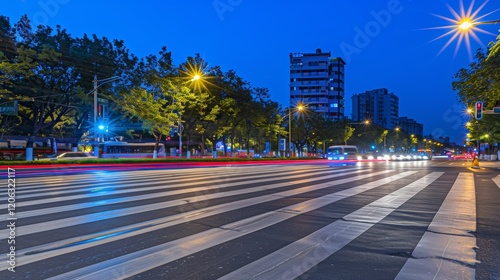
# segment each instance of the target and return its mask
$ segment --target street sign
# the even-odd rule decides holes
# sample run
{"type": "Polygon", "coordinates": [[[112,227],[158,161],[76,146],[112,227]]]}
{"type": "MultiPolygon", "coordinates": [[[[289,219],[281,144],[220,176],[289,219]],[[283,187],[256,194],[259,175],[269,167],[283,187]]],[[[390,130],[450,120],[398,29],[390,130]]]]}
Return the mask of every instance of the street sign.
{"type": "Polygon", "coordinates": [[[493,113],[497,114],[500,113],[500,107],[494,107],[493,112],[493,113]]]}
{"type": "Polygon", "coordinates": [[[108,100],[106,99],[101,98],[97,98],[98,103],[103,104],[108,104],[108,100]]]}
{"type": "Polygon", "coordinates": [[[11,102],[7,102],[3,104],[0,108],[0,115],[4,115],[17,116],[18,114],[18,101],[13,101],[11,102]]]}

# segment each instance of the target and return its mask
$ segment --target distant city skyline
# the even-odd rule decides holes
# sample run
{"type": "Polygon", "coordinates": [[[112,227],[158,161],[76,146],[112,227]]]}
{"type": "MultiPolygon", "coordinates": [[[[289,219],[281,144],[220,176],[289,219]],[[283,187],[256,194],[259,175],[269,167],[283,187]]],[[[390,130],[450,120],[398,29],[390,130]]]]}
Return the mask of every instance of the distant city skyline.
{"type": "MultiPolygon", "coordinates": [[[[163,45],[172,52],[175,64],[180,64],[189,56],[199,53],[212,66],[221,66],[224,71],[232,69],[255,87],[268,87],[272,98],[284,107],[289,107],[289,53],[299,52],[310,53],[319,48],[335,57],[341,57],[345,62],[345,115],[351,117],[351,95],[379,88],[385,88],[399,96],[400,115],[416,120],[424,125],[424,135],[432,134],[436,137],[450,137],[452,141],[459,143],[465,139],[465,123],[469,118],[464,114],[466,105],[457,103],[456,93],[452,89],[453,75],[471,62],[467,48],[461,45],[457,49],[455,40],[445,47],[452,37],[452,33],[440,38],[450,30],[433,28],[452,24],[442,17],[454,18],[452,10],[460,14],[460,0],[452,1],[437,0],[430,3],[422,1],[402,0],[375,1],[363,0],[354,3],[319,0],[306,2],[295,0],[279,3],[266,1],[222,0],[204,1],[195,5],[187,1],[168,2],[158,1],[132,5],[130,1],[78,1],[64,0],[30,1],[14,0],[3,3],[0,14],[8,16],[14,25],[24,13],[28,16],[33,24],[59,25],[74,36],[80,37],[84,34],[123,40],[132,53],[140,57],[158,53],[163,45]]],[[[499,25],[485,25],[481,28],[490,34],[477,32],[478,40],[469,40],[472,54],[482,45],[487,46],[498,34],[499,25]]],[[[493,1],[476,1],[472,11],[479,10],[479,15],[486,15],[482,20],[498,20],[500,15],[493,1]]],[[[467,11],[472,1],[464,1],[463,5],[467,11]]]]}

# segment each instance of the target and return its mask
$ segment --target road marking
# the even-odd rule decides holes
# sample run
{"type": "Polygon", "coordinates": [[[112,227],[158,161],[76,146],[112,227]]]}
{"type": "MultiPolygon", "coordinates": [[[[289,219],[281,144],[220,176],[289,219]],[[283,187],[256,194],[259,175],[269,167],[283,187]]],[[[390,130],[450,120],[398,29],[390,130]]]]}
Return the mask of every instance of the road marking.
{"type": "Polygon", "coordinates": [[[219,279],[293,279],[300,276],[316,265],[348,244],[391,213],[442,175],[444,172],[434,172],[394,192],[379,199],[356,211],[343,217],[343,220],[338,220],[331,224],[309,235],[231,273],[219,279]]]}
{"type": "MultiPolygon", "coordinates": [[[[290,186],[289,182],[260,186],[258,187],[248,188],[229,191],[204,194],[186,198],[149,204],[100,212],[84,215],[33,224],[17,227],[17,231],[16,236],[20,236],[30,234],[77,225],[125,216],[150,211],[172,207],[187,205],[212,199],[231,196],[251,193],[259,191],[282,187],[290,186]]],[[[363,172],[360,170],[350,172],[336,173],[332,175],[300,180],[293,182],[296,184],[312,182],[321,179],[327,179],[342,176],[349,174],[363,172]]],[[[9,232],[9,229],[0,230],[0,236],[4,235],[7,236],[9,232]]],[[[332,185],[323,184],[324,188],[332,185]]],[[[387,173],[384,170],[378,174],[387,173]]],[[[373,172],[366,177],[373,176],[373,172]]],[[[23,212],[16,213],[16,216],[23,212]]]]}
{"type": "Polygon", "coordinates": [[[412,254],[412,258],[409,258],[395,279],[475,279],[475,269],[472,267],[477,263],[475,250],[476,246],[476,239],[473,234],[476,230],[476,205],[474,175],[473,173],[460,173],[457,178],[451,189],[427,230],[416,247],[412,254]]]}
{"type": "MultiPolygon", "coordinates": [[[[197,252],[257,231],[294,217],[298,215],[320,208],[345,198],[350,197],[415,173],[415,171],[408,171],[365,184],[286,207],[275,211],[266,213],[228,224],[222,228],[215,228],[173,241],[135,252],[112,259],[59,275],[50,279],[110,279],[115,275],[115,271],[120,271],[121,278],[126,278],[162,265],[197,252]]],[[[353,180],[356,178],[349,178],[353,180]]]]}
{"type": "Polygon", "coordinates": [[[498,187],[500,188],[500,175],[499,175],[491,180],[493,180],[493,181],[497,186],[498,187]]]}
{"type": "MultiPolygon", "coordinates": [[[[20,250],[16,252],[23,264],[26,264],[67,253],[72,252],[141,234],[172,226],[183,223],[250,206],[279,199],[283,197],[291,196],[354,181],[392,172],[392,170],[386,170],[328,182],[271,194],[232,202],[193,210],[159,219],[151,220],[97,233],[80,236],[29,248],[20,250]],[[110,236],[104,239],[103,236],[110,236]],[[84,242],[91,240],[93,242],[84,242]]],[[[393,179],[408,176],[416,172],[407,172],[386,178],[376,182],[389,182],[393,179]]],[[[336,176],[359,173],[363,171],[361,170],[350,172],[345,172],[336,176]]],[[[7,261],[8,255],[4,256],[0,255],[0,261],[7,261]]],[[[45,223],[37,226],[42,230],[46,230],[45,223]]],[[[63,221],[61,227],[68,223],[63,221]]],[[[290,184],[283,183],[288,187],[290,184]]],[[[204,199],[208,199],[208,194],[204,199]]],[[[272,187],[270,184],[267,188],[272,187]]]]}
{"type": "MultiPolygon", "coordinates": [[[[163,196],[168,196],[194,192],[208,192],[241,185],[241,181],[227,184],[216,184],[216,179],[222,177],[218,175],[213,177],[206,177],[207,182],[212,184],[198,187],[187,188],[169,191],[168,189],[173,188],[188,187],[192,185],[191,179],[184,179],[173,184],[160,187],[157,184],[151,187],[131,188],[120,190],[120,189],[137,185],[137,182],[122,184],[105,185],[101,186],[94,183],[92,188],[90,188],[89,193],[79,195],[67,196],[60,196],[55,198],[35,200],[18,203],[18,207],[52,203],[56,202],[93,197],[97,199],[101,196],[113,194],[114,195],[137,192],[139,190],[143,192],[151,190],[157,190],[163,187],[166,191],[142,195],[121,197],[102,200],[96,200],[89,202],[39,209],[28,211],[18,211],[15,217],[22,218],[31,217],[76,210],[81,209],[94,207],[102,205],[109,205],[126,202],[136,201],[145,199],[156,198],[163,196]]],[[[245,179],[253,179],[251,183],[261,183],[276,180],[276,177],[267,177],[263,179],[255,179],[263,176],[261,175],[254,175],[256,176],[245,177],[245,179]]],[[[309,170],[302,172],[295,172],[298,174],[286,177],[293,179],[305,176],[301,173],[313,174],[317,174],[309,170]]],[[[338,173],[343,172],[346,174],[344,170],[329,171],[329,173],[338,173]]],[[[0,219],[7,219],[9,214],[0,215],[0,219]]],[[[66,194],[62,191],[57,194],[66,194]]],[[[165,178],[160,181],[165,183],[165,178]]],[[[322,177],[318,174],[318,178],[322,177]]],[[[200,180],[198,177],[196,180],[200,180]]]]}
{"type": "MultiPolygon", "coordinates": [[[[46,196],[55,196],[66,195],[74,192],[81,193],[83,187],[89,187],[82,191],[91,191],[97,189],[96,185],[102,184],[101,187],[120,188],[135,186],[142,183],[146,180],[149,182],[165,182],[172,177],[176,180],[191,181],[197,182],[201,179],[217,179],[236,175],[235,177],[243,175],[247,178],[262,177],[262,171],[269,175],[274,175],[277,171],[279,174],[294,173],[306,173],[326,171],[330,172],[331,168],[306,170],[294,171],[289,169],[282,173],[279,169],[273,172],[257,169],[252,172],[238,172],[234,171],[230,173],[226,172],[200,172],[196,174],[167,172],[157,175],[146,174],[139,172],[140,175],[135,175],[131,178],[123,173],[118,175],[114,173],[105,172],[104,174],[96,174],[92,179],[86,180],[69,180],[53,183],[53,178],[42,179],[37,178],[40,187],[35,187],[21,178],[21,184],[30,186],[29,190],[19,190],[16,194],[22,194],[24,199],[29,198],[35,198],[41,195],[46,196]],[[47,182],[56,187],[46,188],[47,182]],[[71,184],[76,183],[76,185],[71,184]]],[[[55,200],[48,199],[46,200],[35,200],[31,202],[21,202],[20,206],[30,206],[36,203],[41,204],[50,203],[55,200]]],[[[65,196],[63,200],[86,198],[88,194],[83,195],[65,196]]],[[[92,195],[98,196],[103,194],[96,193],[92,195]]],[[[128,191],[137,191],[136,188],[128,191]]],[[[171,184],[169,187],[173,187],[171,184]]]]}

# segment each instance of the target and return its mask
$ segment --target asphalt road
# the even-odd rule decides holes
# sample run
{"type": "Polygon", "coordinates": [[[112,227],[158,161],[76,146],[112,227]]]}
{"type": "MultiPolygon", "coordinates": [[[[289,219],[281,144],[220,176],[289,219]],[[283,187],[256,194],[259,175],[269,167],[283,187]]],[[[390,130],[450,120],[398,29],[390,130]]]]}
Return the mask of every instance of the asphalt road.
{"type": "Polygon", "coordinates": [[[77,172],[67,172],[71,167],[33,172],[17,168],[3,179],[8,186],[0,195],[4,227],[0,230],[1,262],[0,279],[321,279],[500,279],[500,166],[485,163],[478,169],[470,168],[470,162],[434,160],[410,162],[341,162],[319,161],[280,165],[268,164],[154,168],[79,168],[77,172]]]}

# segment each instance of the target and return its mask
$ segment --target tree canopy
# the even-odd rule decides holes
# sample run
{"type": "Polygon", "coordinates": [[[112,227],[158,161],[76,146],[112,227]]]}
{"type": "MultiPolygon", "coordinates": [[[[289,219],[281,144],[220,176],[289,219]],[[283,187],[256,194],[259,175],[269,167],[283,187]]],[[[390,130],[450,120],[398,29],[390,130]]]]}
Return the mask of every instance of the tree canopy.
{"type": "MultiPolygon", "coordinates": [[[[453,84],[452,82],[453,89],[457,91],[457,96],[459,101],[466,105],[469,109],[474,110],[474,104],[479,101],[484,102],[484,110],[492,110],[495,106],[500,107],[500,35],[495,42],[490,44],[489,49],[485,52],[479,48],[475,57],[476,61],[472,62],[468,68],[462,68],[455,74],[453,84]]],[[[470,132],[469,139],[474,140],[484,140],[487,142],[496,142],[500,141],[500,114],[485,114],[481,120],[477,120],[472,118],[468,128],[470,132]]]]}
{"type": "MultiPolygon", "coordinates": [[[[359,140],[356,135],[365,135],[349,125],[349,120],[332,120],[315,113],[289,115],[278,102],[272,100],[270,91],[264,87],[254,87],[234,70],[209,65],[199,54],[187,57],[185,61],[174,63],[171,52],[164,45],[157,53],[140,58],[130,52],[122,40],[84,34],[81,38],[72,36],[68,31],[58,25],[55,29],[41,25],[33,29],[27,16],[23,16],[17,24],[11,25],[8,18],[0,16],[0,102],[18,101],[19,107],[18,116],[1,116],[0,136],[12,134],[30,137],[51,137],[70,138],[77,142],[92,141],[97,125],[94,121],[94,92],[98,95],[99,104],[105,104],[106,110],[100,111],[99,123],[106,123],[108,137],[122,136],[143,139],[150,137],[155,139],[157,144],[165,141],[172,128],[182,126],[188,143],[199,143],[202,154],[207,149],[215,150],[217,142],[223,144],[225,153],[239,149],[263,153],[271,142],[272,150],[277,150],[278,139],[290,137],[296,148],[316,152],[330,144],[341,144],[359,140]]],[[[374,132],[364,145],[372,146],[380,132],[374,132]]],[[[495,63],[484,60],[489,68],[495,63]]],[[[485,83],[473,86],[488,88],[485,83]]],[[[464,75],[471,74],[465,70],[464,75]]]]}

